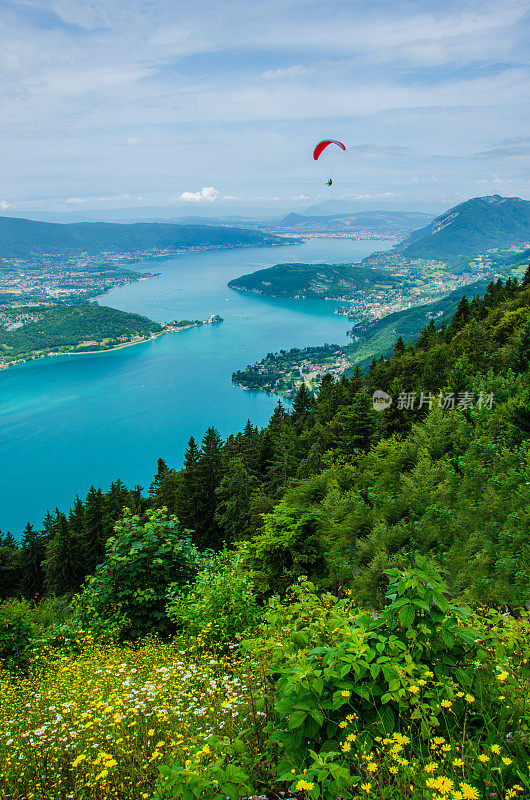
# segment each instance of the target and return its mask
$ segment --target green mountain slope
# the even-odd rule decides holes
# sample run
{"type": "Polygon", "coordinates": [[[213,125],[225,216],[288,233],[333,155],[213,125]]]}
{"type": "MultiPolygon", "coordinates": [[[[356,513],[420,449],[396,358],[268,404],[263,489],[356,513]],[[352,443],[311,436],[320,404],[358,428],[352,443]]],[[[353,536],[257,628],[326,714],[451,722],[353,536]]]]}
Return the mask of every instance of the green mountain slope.
{"type": "Polygon", "coordinates": [[[468,262],[470,258],[492,249],[507,249],[513,246],[519,246],[530,242],[530,202],[516,197],[507,198],[495,195],[489,197],[473,198],[449,210],[425,227],[412,233],[398,248],[408,258],[415,258],[439,260],[457,266],[468,262]]]}
{"type": "Polygon", "coordinates": [[[140,315],[94,304],[82,304],[56,307],[28,306],[0,310],[0,366],[56,352],[85,352],[111,348],[133,341],[149,338],[153,335],[162,332],[163,328],[160,324],[140,315]]]}
{"type": "Polygon", "coordinates": [[[255,292],[273,297],[325,297],[335,299],[352,298],[357,291],[370,289],[377,286],[390,288],[398,284],[398,280],[386,271],[351,265],[308,264],[298,263],[281,264],[233,279],[228,284],[229,288],[255,292]]]}
{"type": "Polygon", "coordinates": [[[168,223],[139,223],[131,224],[109,223],[49,223],[9,217],[0,217],[0,258],[18,258],[27,259],[51,254],[72,255],[86,252],[90,254],[101,253],[145,252],[195,247],[235,247],[285,244],[285,239],[257,231],[205,225],[180,225],[168,223]]]}

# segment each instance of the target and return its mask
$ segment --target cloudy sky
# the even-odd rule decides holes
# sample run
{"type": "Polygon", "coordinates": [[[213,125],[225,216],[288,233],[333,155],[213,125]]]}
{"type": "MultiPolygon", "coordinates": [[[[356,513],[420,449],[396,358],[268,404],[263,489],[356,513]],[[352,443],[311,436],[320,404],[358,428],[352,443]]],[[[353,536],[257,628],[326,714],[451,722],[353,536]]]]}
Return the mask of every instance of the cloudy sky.
{"type": "Polygon", "coordinates": [[[147,206],[165,206],[172,215],[250,210],[300,209],[325,197],[352,199],[362,207],[445,208],[471,196],[499,193],[530,198],[530,0],[445,1],[415,0],[119,0],[2,0],[0,7],[0,213],[147,206]],[[340,138],[348,147],[347,153],[327,151],[317,164],[310,158],[315,142],[326,137],[340,138]],[[329,192],[323,185],[329,175],[336,181],[329,192]]]}

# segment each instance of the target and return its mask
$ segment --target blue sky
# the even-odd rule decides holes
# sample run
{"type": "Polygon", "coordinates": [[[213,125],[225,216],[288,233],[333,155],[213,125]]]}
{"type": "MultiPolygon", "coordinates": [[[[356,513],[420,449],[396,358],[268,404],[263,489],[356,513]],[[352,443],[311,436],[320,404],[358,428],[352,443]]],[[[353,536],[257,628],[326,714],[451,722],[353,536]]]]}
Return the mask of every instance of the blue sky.
{"type": "Polygon", "coordinates": [[[164,207],[173,215],[299,209],[327,197],[350,199],[363,208],[446,208],[472,196],[496,193],[530,198],[530,0],[465,2],[330,0],[184,0],[2,0],[0,15],[0,212],[15,214],[137,206],[164,207]],[[329,136],[346,142],[347,153],[327,151],[316,165],[310,156],[315,142],[329,136]],[[336,181],[330,193],[323,186],[328,175],[336,181]]]}

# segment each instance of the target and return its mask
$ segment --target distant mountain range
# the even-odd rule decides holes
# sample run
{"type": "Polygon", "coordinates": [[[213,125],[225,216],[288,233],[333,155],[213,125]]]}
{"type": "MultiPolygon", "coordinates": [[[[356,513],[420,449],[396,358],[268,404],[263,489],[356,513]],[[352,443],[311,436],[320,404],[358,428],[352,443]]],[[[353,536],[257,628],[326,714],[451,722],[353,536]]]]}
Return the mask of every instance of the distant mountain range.
{"type": "Polygon", "coordinates": [[[346,233],[352,236],[381,236],[397,238],[402,238],[412,231],[432,220],[432,215],[419,212],[358,211],[353,213],[337,213],[312,215],[291,213],[283,218],[276,224],[277,228],[290,232],[302,234],[307,233],[346,233]]]}
{"type": "Polygon", "coordinates": [[[414,232],[397,247],[408,258],[432,259],[444,261],[448,264],[461,265],[473,258],[495,248],[501,250],[530,243],[530,202],[516,197],[503,197],[499,195],[473,198],[449,210],[424,227],[414,232]]]}
{"type": "Polygon", "coordinates": [[[85,253],[92,255],[107,253],[119,254],[126,253],[136,254],[194,248],[221,248],[259,246],[269,246],[286,243],[284,239],[268,233],[240,228],[218,227],[207,225],[180,225],[168,223],[139,223],[131,224],[109,223],[50,223],[10,217],[0,217],[0,258],[13,258],[28,259],[52,255],[70,256],[85,253]]]}

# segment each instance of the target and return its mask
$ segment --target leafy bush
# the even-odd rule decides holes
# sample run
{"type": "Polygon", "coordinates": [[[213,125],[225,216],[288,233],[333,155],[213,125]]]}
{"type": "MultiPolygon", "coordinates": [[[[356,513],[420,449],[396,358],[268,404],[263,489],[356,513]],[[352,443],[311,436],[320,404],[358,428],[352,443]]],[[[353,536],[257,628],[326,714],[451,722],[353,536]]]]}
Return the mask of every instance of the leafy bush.
{"type": "MultiPolygon", "coordinates": [[[[292,781],[292,790],[306,791],[312,799],[337,797],[363,780],[366,794],[372,789],[371,776],[379,767],[369,765],[377,752],[380,765],[388,755],[389,782],[398,766],[409,767],[414,757],[419,765],[434,759],[431,750],[449,741],[458,742],[458,754],[449,779],[456,787],[464,765],[480,779],[489,763],[487,778],[498,790],[517,777],[528,759],[528,717],[523,697],[528,689],[516,688],[509,704],[504,701],[510,672],[499,668],[509,654],[512,669],[517,660],[524,685],[530,676],[526,663],[530,654],[525,625],[519,627],[515,645],[513,638],[502,645],[498,626],[487,626],[467,608],[453,605],[446,598],[446,588],[439,574],[418,556],[416,567],[405,571],[389,570],[388,606],[376,616],[357,610],[349,599],[340,600],[331,595],[318,596],[312,584],[303,580],[285,603],[272,602],[259,638],[244,644],[271,664],[271,676],[275,686],[277,722],[271,729],[271,742],[278,746],[279,780],[292,781]],[[501,775],[484,748],[501,741],[510,748],[501,775]],[[411,745],[411,755],[396,767],[385,747],[403,757],[404,745],[411,745]],[[472,619],[478,630],[466,624],[472,619]]],[[[409,782],[416,779],[410,770],[404,773],[409,782]]],[[[377,796],[393,798],[401,795],[394,792],[377,796]]],[[[472,785],[467,796],[479,798],[472,785]]],[[[447,752],[457,754],[451,744],[447,752]]]]}
{"type": "Polygon", "coordinates": [[[172,631],[174,626],[165,611],[169,596],[169,586],[187,586],[202,565],[202,557],[190,540],[188,532],[181,533],[178,518],[168,515],[166,508],[147,511],[147,523],[141,524],[139,517],[126,510],[125,516],[115,524],[115,535],[107,541],[105,561],[97,567],[94,575],[88,578],[84,591],[73,600],[77,622],[89,628],[101,630],[121,638],[136,638],[153,631],[163,635],[172,631]]]}
{"type": "Polygon", "coordinates": [[[23,670],[27,667],[31,648],[32,640],[36,627],[32,614],[32,604],[27,600],[10,599],[0,603],[0,662],[1,666],[8,669],[23,670]]]}
{"type": "Polygon", "coordinates": [[[197,635],[209,630],[217,640],[228,641],[249,628],[255,623],[260,612],[257,600],[257,593],[249,574],[245,570],[242,550],[231,552],[226,550],[209,557],[191,585],[183,589],[181,585],[173,584],[170,588],[172,597],[166,608],[168,617],[183,628],[185,633],[197,635]]]}

